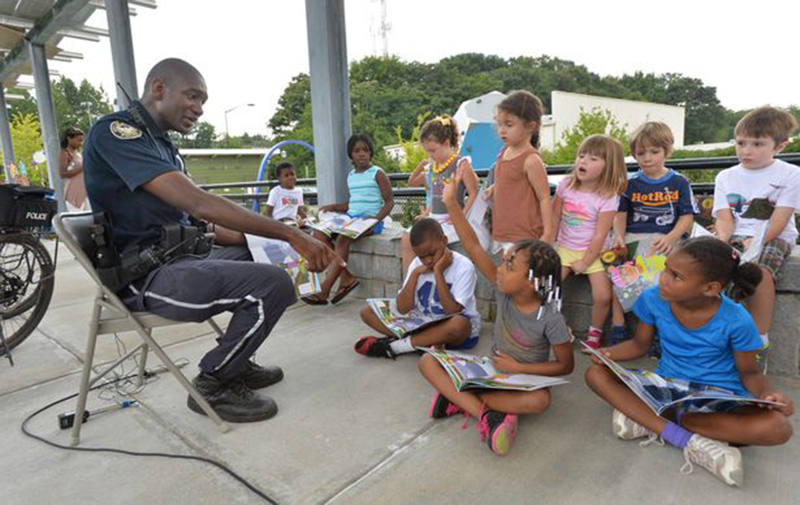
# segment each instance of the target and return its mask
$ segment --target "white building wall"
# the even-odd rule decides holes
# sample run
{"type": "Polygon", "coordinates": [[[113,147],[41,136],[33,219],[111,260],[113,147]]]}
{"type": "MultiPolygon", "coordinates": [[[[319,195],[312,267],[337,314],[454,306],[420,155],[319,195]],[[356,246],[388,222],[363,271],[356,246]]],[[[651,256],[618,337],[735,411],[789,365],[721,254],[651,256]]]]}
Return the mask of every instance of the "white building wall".
{"type": "Polygon", "coordinates": [[[684,133],[685,111],[684,107],[588,95],[558,91],[553,91],[551,95],[551,114],[554,120],[554,124],[551,128],[543,120],[542,139],[542,148],[549,149],[560,140],[564,131],[573,127],[577,124],[581,111],[590,112],[594,109],[608,110],[625,129],[630,134],[643,123],[649,121],[660,121],[666,123],[671,129],[675,138],[675,148],[681,148],[684,144],[684,133]]]}

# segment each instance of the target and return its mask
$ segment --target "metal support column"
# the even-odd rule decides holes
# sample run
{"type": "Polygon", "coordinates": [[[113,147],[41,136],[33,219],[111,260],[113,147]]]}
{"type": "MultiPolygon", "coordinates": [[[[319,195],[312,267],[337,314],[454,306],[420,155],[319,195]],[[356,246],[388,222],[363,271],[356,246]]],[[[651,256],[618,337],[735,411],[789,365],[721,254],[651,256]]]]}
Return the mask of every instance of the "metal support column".
{"type": "Polygon", "coordinates": [[[8,169],[8,165],[15,162],[15,158],[10,128],[10,123],[5,99],[4,86],[0,83],[0,147],[2,150],[2,159],[5,177],[5,182],[10,182],[10,175],[8,169]]]}
{"type": "Polygon", "coordinates": [[[347,202],[346,168],[349,164],[346,148],[346,143],[352,131],[346,46],[345,15],[343,0],[306,0],[306,9],[313,120],[313,130],[318,191],[320,204],[347,202]]]}
{"type": "MultiPolygon", "coordinates": [[[[139,98],[134,57],[128,0],[106,0],[105,2],[115,79],[134,100],[139,98]]],[[[129,105],[129,100],[116,85],[117,105],[119,109],[126,109],[129,105]]]]}
{"type": "Polygon", "coordinates": [[[58,204],[59,213],[65,210],[63,187],[64,183],[59,174],[60,148],[58,130],[50,83],[48,65],[44,46],[28,42],[28,47],[33,70],[37,103],[44,147],[47,160],[49,186],[55,189],[55,194],[58,204]]]}

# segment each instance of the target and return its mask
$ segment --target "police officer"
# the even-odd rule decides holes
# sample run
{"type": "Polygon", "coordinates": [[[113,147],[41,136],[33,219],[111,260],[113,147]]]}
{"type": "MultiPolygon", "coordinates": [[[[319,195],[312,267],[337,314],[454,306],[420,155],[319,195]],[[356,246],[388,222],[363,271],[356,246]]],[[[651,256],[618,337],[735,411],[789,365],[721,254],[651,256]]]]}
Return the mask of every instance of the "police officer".
{"type": "MultiPolygon", "coordinates": [[[[340,261],[328,247],[295,229],[248,211],[230,201],[201,190],[186,175],[178,151],[167,136],[169,130],[187,134],[202,114],[208,96],[204,79],[196,68],[180,59],[166,59],[155,65],[146,78],[144,96],[127,110],[103,117],[91,128],[84,149],[84,168],[87,191],[93,210],[105,212],[111,224],[116,249],[121,250],[135,246],[146,247],[161,241],[164,226],[179,224],[190,226],[189,216],[208,222],[216,243],[226,247],[216,248],[206,257],[186,255],[171,259],[125,287],[118,294],[133,311],[148,311],[173,320],[201,322],[223,311],[234,312],[227,331],[200,361],[200,372],[192,382],[223,420],[231,422],[249,422],[267,419],[277,414],[277,406],[271,398],[252,391],[281,381],[284,372],[276,366],[263,367],[250,360],[286,309],[295,302],[294,287],[287,273],[276,267],[252,262],[243,232],[288,241],[307,260],[312,271],[321,271],[332,261],[340,261]]],[[[192,411],[203,413],[198,404],[189,396],[188,405],[192,411]]]]}

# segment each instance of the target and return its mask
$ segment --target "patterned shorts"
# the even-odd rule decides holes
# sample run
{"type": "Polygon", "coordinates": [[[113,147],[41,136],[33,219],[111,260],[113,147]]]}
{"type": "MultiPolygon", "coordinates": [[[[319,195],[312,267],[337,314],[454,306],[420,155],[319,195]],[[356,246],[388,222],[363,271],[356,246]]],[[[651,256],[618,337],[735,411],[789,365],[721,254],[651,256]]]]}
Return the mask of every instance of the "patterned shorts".
{"type": "MultiPolygon", "coordinates": [[[[627,370],[634,374],[643,386],[646,392],[658,403],[668,403],[685,398],[688,396],[706,393],[718,393],[724,395],[735,395],[735,393],[726,389],[685,380],[673,378],[664,378],[652,371],[640,370],[627,370]]],[[[708,413],[727,412],[742,406],[742,403],[724,399],[696,399],[694,400],[686,400],[675,405],[674,408],[678,419],[687,413],[708,413]]]]}
{"type": "MultiPolygon", "coordinates": [[[[757,265],[766,269],[771,273],[773,280],[777,282],[779,276],[778,274],[782,266],[791,253],[793,246],[788,242],[779,238],[770,241],[763,246],[761,254],[756,262],[757,265]]],[[[747,236],[735,235],[730,238],[730,245],[740,252],[744,252],[745,248],[745,241],[752,238],[747,236]]]]}

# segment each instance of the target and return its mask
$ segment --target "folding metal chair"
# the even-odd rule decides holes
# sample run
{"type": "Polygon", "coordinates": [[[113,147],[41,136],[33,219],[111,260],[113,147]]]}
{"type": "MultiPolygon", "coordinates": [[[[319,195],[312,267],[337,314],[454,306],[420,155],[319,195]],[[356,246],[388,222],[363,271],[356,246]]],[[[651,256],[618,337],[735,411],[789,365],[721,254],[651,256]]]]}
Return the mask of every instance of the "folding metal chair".
{"type": "MultiPolygon", "coordinates": [[[[90,226],[95,222],[92,212],[62,213],[52,220],[57,234],[98,287],[94,301],[83,370],[75,415],[75,421],[71,434],[71,444],[74,446],[79,444],[87,396],[91,387],[119,365],[140,350],[141,356],[138,368],[138,380],[141,385],[145,377],[145,369],[148,352],[151,348],[156,355],[223,433],[228,431],[229,427],[210,406],[206,400],[187,379],[175,364],[152,337],[152,329],[186,323],[168,319],[146,312],[131,312],[116,294],[103,285],[90,259],[96,247],[90,233],[90,226]],[[117,333],[126,331],[134,331],[142,338],[142,343],[104,369],[92,377],[96,343],[98,335],[117,333]]],[[[207,322],[220,337],[224,334],[211,318],[207,322]]]]}

